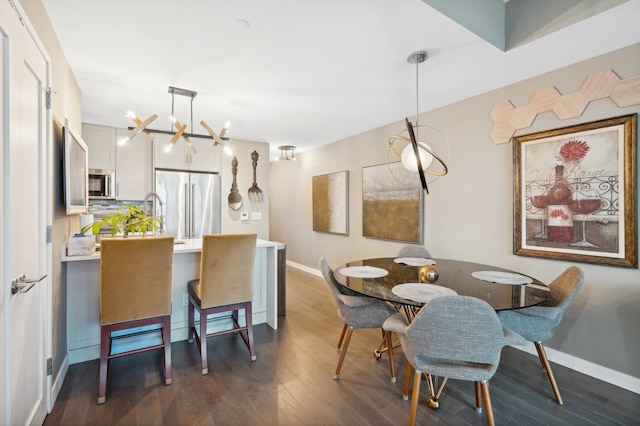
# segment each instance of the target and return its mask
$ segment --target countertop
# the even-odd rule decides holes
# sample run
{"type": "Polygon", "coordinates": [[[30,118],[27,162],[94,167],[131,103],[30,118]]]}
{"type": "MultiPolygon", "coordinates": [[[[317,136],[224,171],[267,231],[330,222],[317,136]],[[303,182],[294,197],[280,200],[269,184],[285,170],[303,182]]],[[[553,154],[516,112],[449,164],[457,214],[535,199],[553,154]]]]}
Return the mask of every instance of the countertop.
{"type": "MultiPolygon", "coordinates": [[[[177,240],[174,246],[174,255],[190,253],[199,253],[202,249],[202,239],[200,238],[193,239],[177,240]]],[[[97,251],[91,255],[73,256],[66,256],[66,243],[64,243],[62,251],[62,262],[84,261],[89,260],[100,260],[100,252],[97,251]]],[[[285,248],[285,244],[278,242],[260,239],[257,239],[256,246],[257,248],[266,247],[273,247],[277,250],[285,248]]]]}

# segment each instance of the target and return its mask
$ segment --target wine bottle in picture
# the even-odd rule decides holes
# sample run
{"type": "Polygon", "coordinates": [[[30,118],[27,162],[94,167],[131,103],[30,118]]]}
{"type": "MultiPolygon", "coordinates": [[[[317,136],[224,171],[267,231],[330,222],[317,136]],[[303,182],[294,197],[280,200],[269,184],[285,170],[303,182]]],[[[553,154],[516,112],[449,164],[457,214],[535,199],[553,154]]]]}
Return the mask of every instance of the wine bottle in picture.
{"type": "Polygon", "coordinates": [[[547,235],[549,241],[571,242],[573,238],[573,214],[570,208],[572,197],[571,189],[565,184],[564,173],[564,165],[557,165],[555,168],[555,184],[551,187],[547,193],[547,235]]]}

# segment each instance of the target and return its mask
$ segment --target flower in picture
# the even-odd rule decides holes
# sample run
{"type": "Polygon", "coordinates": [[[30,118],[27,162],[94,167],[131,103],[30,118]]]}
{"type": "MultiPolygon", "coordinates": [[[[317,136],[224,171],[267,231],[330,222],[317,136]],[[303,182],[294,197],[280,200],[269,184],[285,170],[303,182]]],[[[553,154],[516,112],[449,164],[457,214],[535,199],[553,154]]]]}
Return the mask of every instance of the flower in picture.
{"type": "Polygon", "coordinates": [[[549,216],[552,218],[561,218],[565,221],[569,219],[569,216],[561,209],[553,209],[550,213],[549,211],[549,216]]]}
{"type": "Polygon", "coordinates": [[[557,159],[562,165],[566,164],[577,163],[585,157],[590,148],[586,142],[578,140],[571,140],[561,145],[557,159]]]}

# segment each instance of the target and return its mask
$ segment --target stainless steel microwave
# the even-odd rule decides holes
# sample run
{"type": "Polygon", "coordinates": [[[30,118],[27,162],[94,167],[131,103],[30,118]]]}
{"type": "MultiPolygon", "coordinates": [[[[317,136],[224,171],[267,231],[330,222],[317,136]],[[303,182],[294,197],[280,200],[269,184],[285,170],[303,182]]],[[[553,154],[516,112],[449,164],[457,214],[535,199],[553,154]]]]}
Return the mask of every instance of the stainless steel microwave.
{"type": "Polygon", "coordinates": [[[89,199],[116,199],[116,192],[115,171],[113,170],[89,169],[88,179],[89,199]]]}

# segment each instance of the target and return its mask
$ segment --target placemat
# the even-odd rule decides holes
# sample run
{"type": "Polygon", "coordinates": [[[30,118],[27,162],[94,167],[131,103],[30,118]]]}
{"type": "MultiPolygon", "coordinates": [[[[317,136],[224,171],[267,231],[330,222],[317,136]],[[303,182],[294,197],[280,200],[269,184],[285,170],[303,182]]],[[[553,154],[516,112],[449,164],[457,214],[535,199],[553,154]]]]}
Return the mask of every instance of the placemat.
{"type": "Polygon", "coordinates": [[[394,259],[394,262],[401,265],[414,266],[418,266],[433,265],[437,263],[432,259],[425,258],[403,257],[394,259]]]}
{"type": "Polygon", "coordinates": [[[388,271],[382,268],[375,267],[369,266],[354,266],[340,269],[338,272],[345,276],[357,278],[376,278],[383,277],[388,275],[388,271]]]}
{"type": "Polygon", "coordinates": [[[457,293],[452,289],[437,285],[421,283],[406,283],[397,285],[392,288],[392,292],[397,296],[414,301],[425,303],[435,298],[450,295],[456,295],[457,293]]]}

